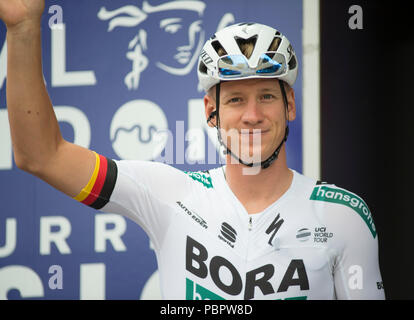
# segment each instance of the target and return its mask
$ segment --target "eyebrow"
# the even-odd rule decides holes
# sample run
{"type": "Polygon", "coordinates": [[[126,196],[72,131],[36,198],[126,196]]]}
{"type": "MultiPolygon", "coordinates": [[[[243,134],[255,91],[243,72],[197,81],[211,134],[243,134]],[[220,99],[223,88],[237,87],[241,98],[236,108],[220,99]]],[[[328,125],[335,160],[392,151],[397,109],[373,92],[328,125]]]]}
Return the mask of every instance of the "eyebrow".
{"type": "Polygon", "coordinates": [[[224,100],[231,96],[238,95],[240,95],[244,93],[241,91],[231,91],[231,92],[224,94],[223,97],[224,100]]]}
{"type": "MultiPolygon", "coordinates": [[[[239,95],[244,94],[244,91],[239,91],[239,90],[237,91],[230,91],[230,92],[225,94],[223,97],[225,99],[230,96],[239,95]]],[[[278,88],[262,88],[258,90],[260,93],[265,92],[279,93],[280,92],[276,89],[278,88]]]]}
{"type": "Polygon", "coordinates": [[[162,28],[167,25],[174,23],[180,22],[183,19],[179,18],[166,18],[168,19],[164,19],[160,21],[160,28],[162,28]]]}
{"type": "Polygon", "coordinates": [[[276,92],[280,91],[276,89],[278,88],[273,88],[273,87],[271,88],[263,88],[258,90],[261,92],[273,92],[278,91],[276,92]]]}

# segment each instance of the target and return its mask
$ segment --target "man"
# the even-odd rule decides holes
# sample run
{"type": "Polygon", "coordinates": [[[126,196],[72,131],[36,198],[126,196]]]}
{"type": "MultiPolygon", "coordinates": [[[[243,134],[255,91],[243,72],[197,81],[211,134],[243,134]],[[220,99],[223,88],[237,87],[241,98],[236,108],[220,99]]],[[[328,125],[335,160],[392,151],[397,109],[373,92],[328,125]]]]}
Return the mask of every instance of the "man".
{"type": "Polygon", "coordinates": [[[146,231],[153,243],[158,260],[163,298],[172,299],[384,299],[384,294],[378,262],[378,237],[368,207],[357,195],[333,185],[323,184],[287,168],[285,144],[289,131],[289,121],[295,120],[295,101],[292,86],[296,78],[298,66],[294,51],[287,38],[275,29],[257,23],[244,23],[231,26],[216,33],[204,46],[199,59],[198,72],[200,83],[207,92],[204,99],[207,122],[217,128],[219,139],[226,151],[227,166],[204,172],[182,172],[165,164],[141,161],[115,161],[63,140],[43,80],[41,64],[40,18],[45,5],[42,0],[0,1],[0,18],[6,23],[8,56],[7,98],[10,125],[16,163],[18,167],[37,176],[64,193],[85,204],[102,211],[122,214],[136,222],[146,231]]]}

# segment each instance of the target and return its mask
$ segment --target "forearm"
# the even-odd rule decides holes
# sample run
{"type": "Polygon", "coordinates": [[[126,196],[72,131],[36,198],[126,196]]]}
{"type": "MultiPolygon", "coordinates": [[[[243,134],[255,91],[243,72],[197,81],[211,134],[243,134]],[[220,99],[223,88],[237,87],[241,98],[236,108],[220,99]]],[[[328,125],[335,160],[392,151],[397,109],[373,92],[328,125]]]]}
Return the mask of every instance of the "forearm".
{"type": "Polygon", "coordinates": [[[62,139],[58,123],[44,83],[42,68],[41,45],[41,31],[39,22],[33,22],[22,25],[7,31],[7,47],[8,51],[7,68],[7,103],[11,133],[16,164],[23,169],[30,171],[38,171],[56,151],[62,139]]]}

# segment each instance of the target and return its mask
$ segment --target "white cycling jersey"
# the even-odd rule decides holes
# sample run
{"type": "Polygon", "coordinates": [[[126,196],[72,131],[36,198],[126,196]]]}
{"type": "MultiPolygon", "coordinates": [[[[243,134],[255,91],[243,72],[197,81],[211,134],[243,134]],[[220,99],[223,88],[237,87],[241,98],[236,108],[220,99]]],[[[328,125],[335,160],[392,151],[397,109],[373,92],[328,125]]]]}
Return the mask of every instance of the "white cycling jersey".
{"type": "Polygon", "coordinates": [[[249,214],[230,189],[224,177],[225,167],[201,172],[184,172],[165,164],[142,161],[113,161],[97,155],[97,168],[81,201],[105,212],[122,214],[139,224],[146,232],[153,243],[158,263],[162,296],[166,299],[385,299],[378,261],[378,239],[372,216],[365,202],[355,194],[331,184],[319,183],[294,171],[293,180],[289,189],[284,195],[261,213],[249,214]]]}

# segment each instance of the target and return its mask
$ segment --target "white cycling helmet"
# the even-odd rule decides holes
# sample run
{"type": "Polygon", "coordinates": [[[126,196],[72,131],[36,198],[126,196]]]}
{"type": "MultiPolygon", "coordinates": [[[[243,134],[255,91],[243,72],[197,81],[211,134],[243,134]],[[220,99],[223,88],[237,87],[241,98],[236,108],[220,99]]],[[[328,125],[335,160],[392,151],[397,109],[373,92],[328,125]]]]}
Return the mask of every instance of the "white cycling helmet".
{"type": "Polygon", "coordinates": [[[206,91],[221,81],[230,80],[239,80],[249,78],[277,78],[292,86],[296,80],[298,68],[297,58],[293,49],[288,39],[277,30],[271,27],[257,23],[240,23],[223,28],[214,34],[205,44],[201,52],[198,63],[198,77],[202,87],[206,91]],[[239,48],[247,41],[252,41],[255,45],[250,57],[244,56],[239,48]],[[269,50],[275,39],[276,41],[276,48],[269,50]],[[221,56],[217,53],[221,51],[221,56]]]}

